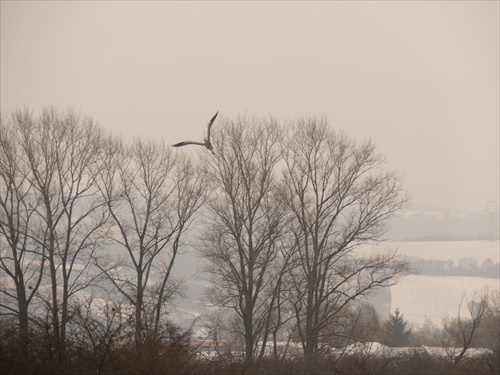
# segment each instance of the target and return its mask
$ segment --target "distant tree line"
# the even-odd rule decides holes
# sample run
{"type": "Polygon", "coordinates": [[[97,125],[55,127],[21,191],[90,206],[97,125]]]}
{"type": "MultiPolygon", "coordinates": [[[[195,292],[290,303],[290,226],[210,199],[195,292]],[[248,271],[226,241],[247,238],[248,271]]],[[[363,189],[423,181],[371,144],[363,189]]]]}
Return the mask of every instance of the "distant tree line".
{"type": "Polygon", "coordinates": [[[493,278],[500,278],[500,263],[494,263],[489,257],[478,264],[477,259],[472,257],[461,257],[456,264],[452,259],[445,260],[433,259],[422,259],[417,257],[410,260],[416,273],[423,275],[444,276],[471,276],[493,278]]]}

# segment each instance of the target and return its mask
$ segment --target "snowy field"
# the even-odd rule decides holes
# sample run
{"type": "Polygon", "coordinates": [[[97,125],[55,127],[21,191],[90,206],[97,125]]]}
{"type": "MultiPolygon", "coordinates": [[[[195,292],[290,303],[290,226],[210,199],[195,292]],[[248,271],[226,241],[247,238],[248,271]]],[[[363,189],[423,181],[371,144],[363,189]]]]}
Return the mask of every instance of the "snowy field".
{"type": "Polygon", "coordinates": [[[403,314],[405,319],[409,321],[414,327],[424,325],[427,319],[437,326],[441,325],[443,320],[446,316],[451,317],[457,317],[461,301],[463,300],[460,311],[460,316],[464,318],[469,318],[470,314],[467,308],[467,303],[474,300],[474,294],[480,293],[486,286],[490,290],[499,290],[499,280],[491,278],[450,276],[433,276],[411,275],[406,277],[396,285],[390,288],[391,300],[391,310],[393,313],[397,307],[403,314]]]}
{"type": "MultiPolygon", "coordinates": [[[[385,295],[385,305],[374,305],[382,319],[386,319],[389,312],[394,312],[397,307],[407,320],[415,327],[423,325],[428,321],[440,327],[445,317],[458,317],[459,307],[461,317],[468,317],[467,303],[474,300],[474,296],[486,289],[499,291],[500,280],[493,278],[457,276],[443,276],[409,275],[400,281],[397,285],[390,287],[390,292],[385,295]]],[[[359,250],[361,254],[368,254],[375,251],[388,251],[397,250],[400,255],[409,259],[442,260],[450,260],[457,265],[462,258],[474,258],[479,265],[486,259],[491,259],[497,265],[500,260],[500,246],[499,241],[444,241],[440,242],[389,242],[376,246],[364,246],[359,250]]]]}

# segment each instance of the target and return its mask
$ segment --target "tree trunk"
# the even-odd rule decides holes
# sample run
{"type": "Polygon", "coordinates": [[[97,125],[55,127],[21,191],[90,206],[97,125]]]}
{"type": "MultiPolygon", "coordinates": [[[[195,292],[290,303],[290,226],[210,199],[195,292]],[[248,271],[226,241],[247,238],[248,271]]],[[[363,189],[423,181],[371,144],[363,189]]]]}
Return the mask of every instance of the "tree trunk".
{"type": "Polygon", "coordinates": [[[142,344],[143,337],[142,332],[143,334],[142,317],[143,297],[142,274],[143,273],[139,273],[138,278],[137,288],[137,292],[135,304],[135,341],[138,346],[142,344]]]}
{"type": "Polygon", "coordinates": [[[22,354],[27,348],[29,337],[29,328],[28,309],[29,305],[26,299],[26,295],[24,285],[17,287],[21,290],[18,293],[18,308],[19,312],[18,316],[19,328],[19,340],[21,352],[22,354]]]}
{"type": "Polygon", "coordinates": [[[245,340],[245,362],[248,370],[252,370],[254,361],[253,348],[254,341],[253,332],[253,321],[252,317],[253,315],[251,311],[247,311],[244,316],[245,340]]]}

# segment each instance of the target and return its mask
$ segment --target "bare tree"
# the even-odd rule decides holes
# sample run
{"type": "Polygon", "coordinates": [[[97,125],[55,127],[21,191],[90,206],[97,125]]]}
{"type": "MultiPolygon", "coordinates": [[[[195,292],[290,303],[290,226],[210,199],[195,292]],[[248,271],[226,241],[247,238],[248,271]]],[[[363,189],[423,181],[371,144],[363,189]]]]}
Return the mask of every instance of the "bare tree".
{"type": "Polygon", "coordinates": [[[135,331],[135,340],[138,345],[143,342],[145,333],[154,335],[158,333],[165,304],[179,291],[180,283],[172,275],[173,266],[182,244],[181,240],[205,199],[208,192],[203,185],[204,174],[187,159],[173,152],[162,143],[137,139],[130,145],[125,145],[120,141],[109,138],[101,158],[102,165],[98,185],[111,215],[114,229],[111,239],[119,247],[115,255],[110,255],[110,259],[104,264],[100,258],[98,265],[106,274],[109,280],[119,292],[133,308],[133,323],[135,331]]]}
{"type": "Polygon", "coordinates": [[[500,291],[498,290],[490,290],[488,300],[489,304],[483,320],[478,328],[477,334],[478,340],[478,345],[492,350],[496,355],[500,356],[500,291]]]}
{"type": "Polygon", "coordinates": [[[2,117],[0,127],[0,244],[5,246],[0,251],[0,269],[3,274],[0,284],[1,301],[0,299],[1,314],[12,314],[16,316],[19,326],[19,336],[21,340],[21,347],[25,347],[29,331],[29,307],[42,281],[44,260],[43,247],[38,246],[30,239],[29,229],[35,220],[38,203],[34,196],[33,188],[29,182],[29,168],[23,155],[12,119],[6,119],[2,117]]]}
{"type": "Polygon", "coordinates": [[[325,350],[329,351],[331,347],[336,348],[338,353],[344,353],[348,346],[356,342],[377,341],[376,337],[380,330],[380,326],[377,313],[372,305],[366,303],[366,300],[357,304],[353,304],[339,313],[323,332],[325,346],[325,350]]]}
{"type": "Polygon", "coordinates": [[[325,330],[353,302],[376,288],[391,285],[409,270],[409,265],[394,253],[376,254],[366,257],[359,256],[356,252],[356,246],[379,241],[385,232],[385,221],[408,202],[409,197],[402,192],[401,179],[397,173],[382,171],[384,158],[376,152],[373,142],[357,144],[341,133],[330,130],[324,118],[300,119],[289,126],[289,132],[283,144],[283,156],[286,164],[282,194],[291,213],[292,219],[290,224],[297,250],[294,260],[295,268],[288,274],[294,286],[291,298],[294,307],[298,336],[303,346],[306,361],[310,361],[317,355],[319,341],[324,339],[324,335],[332,333],[325,330]]]}
{"type": "Polygon", "coordinates": [[[100,145],[101,129],[90,118],[81,118],[72,111],[60,115],[54,108],[44,108],[37,119],[28,110],[19,110],[14,115],[14,126],[18,135],[19,148],[22,152],[22,159],[30,172],[25,174],[26,182],[30,187],[30,195],[35,201],[31,205],[34,209],[28,230],[26,234],[35,247],[42,250],[47,268],[48,285],[39,288],[37,295],[50,311],[50,324],[58,353],[61,360],[64,347],[67,324],[71,316],[70,298],[91,285],[97,276],[90,260],[100,246],[106,220],[106,206],[97,198],[91,166],[95,163],[100,145]]]}
{"type": "Polygon", "coordinates": [[[206,163],[210,176],[211,188],[213,194],[208,206],[209,213],[207,225],[202,237],[201,255],[208,262],[205,271],[212,284],[211,297],[213,302],[223,308],[234,312],[243,342],[246,364],[252,368],[257,355],[262,356],[272,325],[273,312],[278,303],[278,290],[287,258],[283,244],[283,232],[286,215],[283,204],[278,195],[276,173],[276,166],[280,159],[279,144],[280,131],[276,123],[271,119],[258,119],[240,118],[232,123],[226,122],[218,126],[214,138],[215,157],[210,156],[206,163]]]}
{"type": "Polygon", "coordinates": [[[465,298],[465,293],[462,297],[458,310],[457,317],[453,319],[446,319],[443,323],[443,328],[447,335],[446,342],[446,347],[447,353],[454,365],[457,365],[476,339],[478,329],[480,325],[485,318],[488,311],[489,299],[489,293],[486,289],[481,295],[476,294],[467,304],[467,308],[471,318],[465,318],[460,315],[465,298]]]}

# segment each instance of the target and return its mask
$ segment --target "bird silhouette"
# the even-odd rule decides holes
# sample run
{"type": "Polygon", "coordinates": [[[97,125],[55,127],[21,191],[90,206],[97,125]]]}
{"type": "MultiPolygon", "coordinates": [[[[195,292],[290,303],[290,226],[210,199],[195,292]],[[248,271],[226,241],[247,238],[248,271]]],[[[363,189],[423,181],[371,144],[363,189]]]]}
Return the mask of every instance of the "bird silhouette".
{"type": "Polygon", "coordinates": [[[210,141],[210,133],[211,127],[216,118],[218,114],[218,110],[208,124],[207,137],[202,142],[192,141],[182,141],[171,146],[176,147],[180,147],[188,145],[197,145],[206,147],[209,150],[213,153],[212,145],[210,141]]]}

